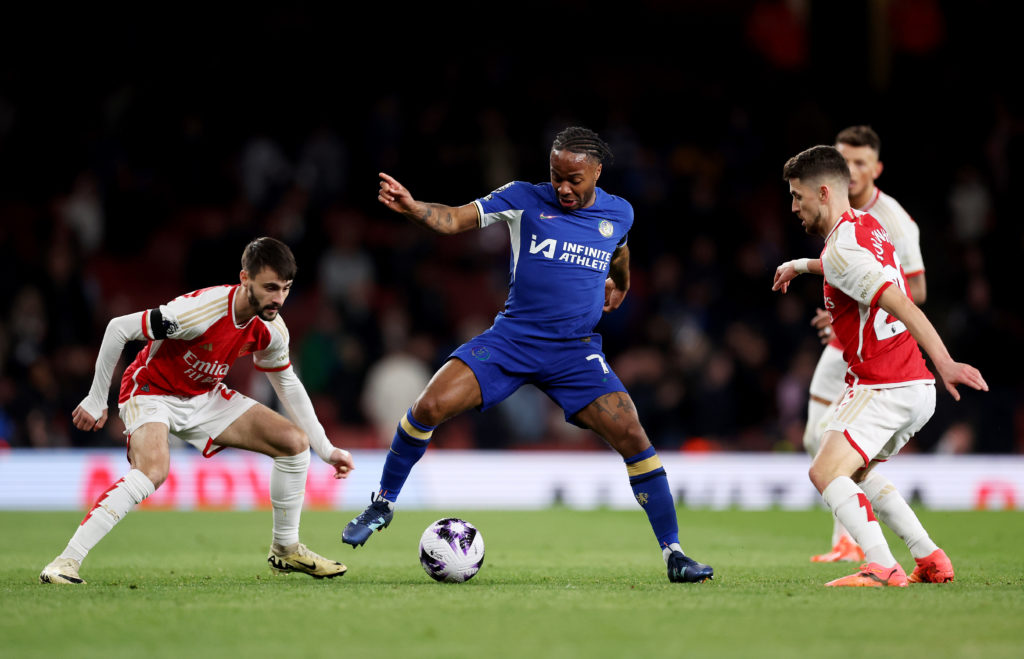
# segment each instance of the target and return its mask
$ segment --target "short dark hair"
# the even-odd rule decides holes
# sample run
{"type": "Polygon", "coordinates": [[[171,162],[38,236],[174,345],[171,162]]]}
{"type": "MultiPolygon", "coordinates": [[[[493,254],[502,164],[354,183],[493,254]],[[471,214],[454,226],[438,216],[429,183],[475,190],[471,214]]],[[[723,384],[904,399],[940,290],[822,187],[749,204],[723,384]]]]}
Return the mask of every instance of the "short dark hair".
{"type": "Polygon", "coordinates": [[[824,177],[839,179],[849,185],[850,177],[849,167],[844,158],[835,147],[826,145],[818,145],[810,148],[789,159],[784,166],[783,175],[783,180],[799,179],[804,182],[824,177]]]}
{"type": "Polygon", "coordinates": [[[836,144],[845,144],[856,147],[861,147],[866,146],[870,148],[880,155],[880,138],[876,132],[868,125],[857,125],[846,128],[839,132],[836,138],[836,144]]]}
{"type": "Polygon", "coordinates": [[[269,237],[260,237],[249,243],[243,252],[241,263],[242,268],[251,276],[259,274],[264,268],[268,268],[278,275],[283,281],[290,281],[294,280],[297,270],[295,258],[290,248],[279,240],[269,237]]]}
{"type": "Polygon", "coordinates": [[[614,157],[609,145],[605,142],[593,131],[582,127],[575,126],[566,128],[557,134],[552,145],[552,150],[567,150],[574,153],[582,153],[594,158],[601,164],[606,160],[612,161],[614,157]]]}

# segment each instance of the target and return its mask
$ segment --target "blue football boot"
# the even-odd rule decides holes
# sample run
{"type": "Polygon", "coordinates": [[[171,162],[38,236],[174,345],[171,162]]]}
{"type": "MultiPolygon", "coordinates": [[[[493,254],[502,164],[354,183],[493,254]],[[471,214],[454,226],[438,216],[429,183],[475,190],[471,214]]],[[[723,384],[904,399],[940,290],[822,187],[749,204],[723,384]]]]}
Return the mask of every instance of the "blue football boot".
{"type": "Polygon", "coordinates": [[[666,552],[666,560],[668,577],[671,582],[682,583],[691,583],[702,582],[708,579],[713,579],[714,572],[712,567],[698,562],[688,557],[680,551],[674,550],[670,553],[666,552]]]}
{"type": "Polygon", "coordinates": [[[364,545],[374,531],[380,531],[389,526],[394,515],[394,504],[375,493],[371,498],[371,505],[355,518],[348,523],[343,532],[342,537],[343,542],[356,547],[364,545]]]}

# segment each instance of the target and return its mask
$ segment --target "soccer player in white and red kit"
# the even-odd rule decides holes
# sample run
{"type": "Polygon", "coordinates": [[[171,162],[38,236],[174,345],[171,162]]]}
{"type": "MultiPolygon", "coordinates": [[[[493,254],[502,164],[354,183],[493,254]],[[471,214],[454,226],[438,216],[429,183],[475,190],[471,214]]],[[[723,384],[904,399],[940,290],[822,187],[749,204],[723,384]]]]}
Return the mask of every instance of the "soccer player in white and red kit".
{"type": "Polygon", "coordinates": [[[850,170],[842,154],[833,146],[816,146],[793,157],[785,164],[783,178],[788,181],[795,213],[808,233],[822,236],[826,242],[819,260],[798,259],[780,265],[772,289],[786,292],[790,281],[804,271],[824,275],[825,308],[844,348],[847,390],[828,420],[821,445],[808,474],[831,511],[865,552],[865,561],[857,573],[829,582],[828,586],[905,586],[910,582],[948,582],[955,576],[948,556],[931,539],[912,510],[889,480],[874,471],[874,467],[897,453],[932,415],[935,403],[934,379],[918,350],[918,344],[928,353],[951,395],[958,401],[957,383],[987,391],[987,384],[975,367],[953,361],[932,324],[906,294],[906,278],[889,235],[873,216],[853,210],[848,197],[850,170]],[[907,545],[917,565],[909,579],[887,546],[878,519],[886,523],[907,545]]]}
{"type": "Polygon", "coordinates": [[[169,432],[191,444],[209,459],[225,447],[241,448],[273,457],[269,492],[273,508],[273,539],[267,561],[276,572],[302,572],[318,578],[341,576],[347,569],[342,563],[317,555],[299,541],[299,525],[309,462],[309,447],[336,469],[335,478],[345,478],[354,466],[349,452],[333,446],[316,418],[311,401],[289,362],[289,334],[279,311],[289,293],[296,271],[294,256],[287,246],[273,238],[258,238],[244,249],[239,284],[211,287],[183,295],[160,307],[111,319],[102,342],[90,393],[72,413],[73,424],[81,430],[100,430],[107,420],[107,396],[114,367],[127,340],[144,340],[149,342],[123,374],[119,398],[120,416],[126,425],[130,471],[103,493],[81,523],[63,552],[41,571],[42,583],[83,584],[78,570],[87,553],[129,512],[165,482],[169,469],[169,432]],[[251,354],[257,369],[265,372],[294,422],[221,383],[236,359],[251,354]]]}
{"type": "MultiPolygon", "coordinates": [[[[870,213],[886,231],[900,260],[909,286],[907,294],[918,306],[924,303],[927,292],[924,263],[920,246],[920,231],[913,219],[894,198],[880,190],[874,183],[884,170],[880,155],[881,140],[871,126],[857,125],[841,130],[836,137],[836,147],[848,164],[851,174],[849,196],[852,207],[860,211],[870,213]]],[[[828,313],[819,308],[813,323],[827,344],[818,361],[809,388],[808,413],[803,441],[805,449],[813,459],[819,450],[829,407],[837,405],[845,389],[846,361],[843,356],[843,347],[832,330],[828,313]]],[[[859,561],[864,558],[863,552],[840,523],[834,520],[830,551],[810,557],[812,562],[859,561]]]]}

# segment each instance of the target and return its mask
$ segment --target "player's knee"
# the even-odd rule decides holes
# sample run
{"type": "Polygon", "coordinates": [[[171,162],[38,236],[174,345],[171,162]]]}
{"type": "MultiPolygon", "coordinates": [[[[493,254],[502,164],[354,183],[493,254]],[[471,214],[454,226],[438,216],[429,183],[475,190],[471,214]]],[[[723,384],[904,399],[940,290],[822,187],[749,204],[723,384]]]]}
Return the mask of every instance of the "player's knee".
{"type": "Polygon", "coordinates": [[[436,426],[443,422],[446,418],[446,410],[442,398],[436,394],[424,392],[415,402],[411,409],[413,418],[418,422],[427,426],[436,426]]]}
{"type": "Polygon", "coordinates": [[[142,472],[151,481],[155,488],[159,488],[166,480],[169,474],[169,453],[167,449],[154,449],[152,443],[142,447],[132,446],[129,457],[129,461],[132,467],[142,472]]]}
{"type": "Polygon", "coordinates": [[[278,448],[283,455],[297,455],[309,449],[309,443],[307,435],[298,427],[290,424],[286,431],[281,434],[278,448]]]}
{"type": "Polygon", "coordinates": [[[614,437],[608,439],[609,442],[622,456],[627,458],[647,450],[651,445],[649,440],[645,432],[639,423],[631,423],[619,432],[615,433],[614,437]]]}
{"type": "Polygon", "coordinates": [[[169,472],[169,464],[152,463],[139,466],[139,468],[153,484],[154,489],[158,489],[167,479],[169,472]]]}
{"type": "Polygon", "coordinates": [[[829,468],[825,465],[821,464],[816,460],[811,465],[808,472],[808,475],[812,483],[820,493],[826,488],[837,475],[834,470],[829,468]]]}
{"type": "Polygon", "coordinates": [[[821,479],[821,471],[812,463],[808,471],[808,475],[809,479],[818,491],[821,492],[825,489],[820,483],[821,479]]]}

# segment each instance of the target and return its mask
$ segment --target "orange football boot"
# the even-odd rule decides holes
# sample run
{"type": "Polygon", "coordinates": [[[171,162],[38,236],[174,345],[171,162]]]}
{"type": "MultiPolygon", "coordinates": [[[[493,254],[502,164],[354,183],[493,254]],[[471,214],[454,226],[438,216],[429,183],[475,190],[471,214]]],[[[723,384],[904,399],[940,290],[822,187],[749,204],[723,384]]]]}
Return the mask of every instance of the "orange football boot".
{"type": "Polygon", "coordinates": [[[853,539],[844,534],[829,553],[815,555],[810,558],[811,562],[839,562],[843,561],[854,562],[864,561],[865,556],[862,550],[853,539]]]}
{"type": "Polygon", "coordinates": [[[824,586],[837,587],[884,587],[888,586],[901,587],[908,587],[908,579],[906,573],[899,564],[891,567],[884,567],[876,563],[866,563],[861,565],[857,573],[828,582],[824,586]]]}
{"type": "Polygon", "coordinates": [[[942,549],[938,549],[923,558],[915,559],[916,567],[908,578],[910,583],[946,583],[954,580],[954,571],[950,560],[942,549]]]}

